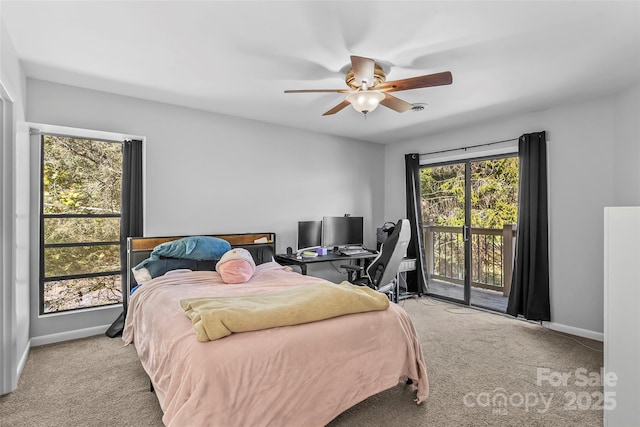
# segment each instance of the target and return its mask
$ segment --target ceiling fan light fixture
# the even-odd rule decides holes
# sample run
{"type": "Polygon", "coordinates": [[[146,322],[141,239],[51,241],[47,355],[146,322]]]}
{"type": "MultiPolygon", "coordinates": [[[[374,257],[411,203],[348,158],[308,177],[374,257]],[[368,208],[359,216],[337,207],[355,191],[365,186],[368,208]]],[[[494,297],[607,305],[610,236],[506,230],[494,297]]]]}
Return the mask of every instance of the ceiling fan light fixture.
{"type": "Polygon", "coordinates": [[[403,113],[410,110],[415,111],[422,111],[427,104],[411,104],[388,93],[408,90],[447,85],[452,84],[453,78],[449,71],[391,81],[386,81],[385,71],[376,63],[375,59],[351,55],[351,66],[346,75],[345,82],[350,89],[317,89],[285,90],[285,93],[322,93],[326,92],[335,93],[347,93],[346,97],[338,104],[324,113],[323,116],[333,115],[344,109],[351,104],[355,110],[365,115],[376,108],[380,104],[387,108],[399,113],[403,113]]]}
{"type": "Polygon", "coordinates": [[[353,106],[355,110],[361,113],[366,114],[376,109],[380,102],[385,98],[384,94],[378,91],[371,91],[367,90],[365,91],[360,91],[351,93],[346,96],[346,100],[353,106]]]}

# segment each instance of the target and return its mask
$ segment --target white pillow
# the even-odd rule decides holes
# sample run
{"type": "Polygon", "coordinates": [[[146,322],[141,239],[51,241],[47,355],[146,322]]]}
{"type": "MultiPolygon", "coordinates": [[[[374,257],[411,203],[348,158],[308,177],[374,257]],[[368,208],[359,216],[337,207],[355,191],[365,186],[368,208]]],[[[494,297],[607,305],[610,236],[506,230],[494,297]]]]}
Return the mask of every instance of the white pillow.
{"type": "Polygon", "coordinates": [[[193,270],[185,268],[183,269],[177,269],[168,271],[163,275],[165,276],[169,276],[175,274],[179,274],[188,272],[189,273],[193,272],[193,270]]]}
{"type": "Polygon", "coordinates": [[[137,270],[136,271],[135,266],[132,270],[135,279],[138,285],[140,285],[145,284],[143,283],[152,279],[152,278],[148,269],[143,267],[137,270]]]}

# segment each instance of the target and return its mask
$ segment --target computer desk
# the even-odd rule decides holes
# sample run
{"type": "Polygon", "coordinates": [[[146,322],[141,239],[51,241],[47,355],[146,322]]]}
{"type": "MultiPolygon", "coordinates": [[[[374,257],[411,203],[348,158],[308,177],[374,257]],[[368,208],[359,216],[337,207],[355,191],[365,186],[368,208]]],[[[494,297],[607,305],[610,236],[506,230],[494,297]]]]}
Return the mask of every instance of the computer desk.
{"type": "Polygon", "coordinates": [[[364,261],[371,260],[377,256],[378,252],[373,251],[366,254],[353,255],[347,256],[334,252],[330,252],[326,255],[319,255],[315,257],[298,257],[294,254],[277,254],[274,258],[276,262],[285,265],[295,265],[300,267],[303,275],[307,275],[307,266],[310,264],[338,261],[348,261],[355,260],[359,263],[364,261]]]}
{"type": "MultiPolygon", "coordinates": [[[[278,254],[274,256],[275,261],[283,265],[296,265],[300,267],[303,275],[307,275],[307,265],[317,263],[337,261],[344,261],[357,260],[359,263],[364,261],[366,266],[367,261],[373,260],[378,254],[378,252],[372,252],[365,254],[346,256],[339,253],[330,252],[326,255],[319,255],[315,257],[298,257],[294,254],[278,254]]],[[[396,278],[396,284],[394,297],[393,301],[397,303],[400,300],[422,295],[419,293],[407,291],[406,278],[406,273],[416,269],[416,258],[404,258],[401,263],[396,278]],[[402,285],[404,281],[404,288],[402,285]]]]}

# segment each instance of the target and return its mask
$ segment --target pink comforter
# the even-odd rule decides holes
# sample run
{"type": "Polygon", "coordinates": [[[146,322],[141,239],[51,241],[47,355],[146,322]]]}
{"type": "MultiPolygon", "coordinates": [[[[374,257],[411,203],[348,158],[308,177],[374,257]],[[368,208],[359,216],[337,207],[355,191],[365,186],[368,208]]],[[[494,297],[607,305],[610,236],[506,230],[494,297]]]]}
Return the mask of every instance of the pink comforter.
{"type": "Polygon", "coordinates": [[[180,299],[207,296],[235,296],[261,293],[318,283],[323,279],[300,275],[273,262],[258,266],[256,273],[247,284],[226,285],[217,272],[175,272],[155,279],[140,287],[130,298],[123,338],[126,344],[134,343],[143,367],[151,379],[164,414],[163,422],[169,426],[323,426],[345,410],[370,396],[397,385],[402,378],[411,378],[417,387],[416,401],[420,403],[428,397],[428,382],[422,352],[413,326],[406,312],[394,303],[387,310],[348,315],[312,323],[233,334],[217,341],[197,342],[191,321],[180,307],[180,299]]]}

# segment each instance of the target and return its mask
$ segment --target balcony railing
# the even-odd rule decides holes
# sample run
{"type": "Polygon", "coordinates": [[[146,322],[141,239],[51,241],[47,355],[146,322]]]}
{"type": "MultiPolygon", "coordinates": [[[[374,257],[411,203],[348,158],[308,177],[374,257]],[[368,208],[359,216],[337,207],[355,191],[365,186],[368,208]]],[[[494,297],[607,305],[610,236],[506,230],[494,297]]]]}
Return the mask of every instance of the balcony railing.
{"type": "MultiPolygon", "coordinates": [[[[507,297],[510,292],[515,249],[516,225],[507,224],[501,229],[471,228],[471,287],[500,291],[507,297]]],[[[425,249],[426,265],[429,277],[460,284],[464,284],[465,259],[462,227],[438,226],[430,225],[423,226],[425,249]]]]}

